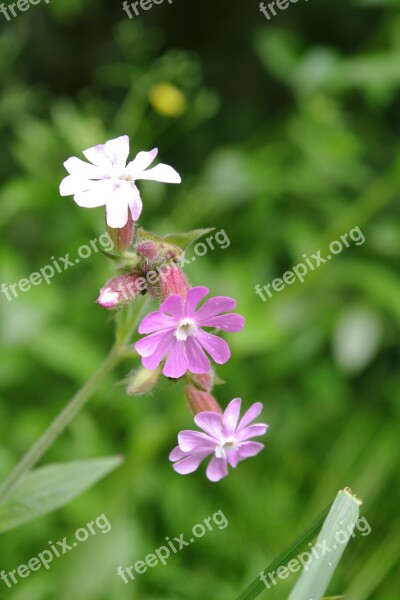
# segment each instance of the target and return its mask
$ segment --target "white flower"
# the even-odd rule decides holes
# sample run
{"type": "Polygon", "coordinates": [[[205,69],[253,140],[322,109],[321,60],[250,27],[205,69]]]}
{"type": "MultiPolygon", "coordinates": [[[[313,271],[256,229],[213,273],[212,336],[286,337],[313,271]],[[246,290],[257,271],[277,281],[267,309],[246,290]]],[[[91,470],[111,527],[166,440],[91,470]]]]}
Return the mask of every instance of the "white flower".
{"type": "Polygon", "coordinates": [[[86,162],[76,157],[71,157],[63,164],[70,175],[63,179],[60,186],[60,192],[62,196],[74,195],[75,202],[81,207],[90,208],[105,206],[107,224],[113,228],[121,228],[125,226],[128,220],[128,211],[130,209],[133,221],[138,221],[142,208],[142,202],[139,191],[136,185],[136,180],[143,179],[176,184],[182,182],[179,174],[171,167],[161,163],[150,169],[147,169],[154,160],[158,152],[157,148],[147,152],[142,151],[130,162],[126,164],[129,153],[129,137],[125,135],[107,142],[103,145],[97,145],[82,152],[91,163],[86,162]]]}

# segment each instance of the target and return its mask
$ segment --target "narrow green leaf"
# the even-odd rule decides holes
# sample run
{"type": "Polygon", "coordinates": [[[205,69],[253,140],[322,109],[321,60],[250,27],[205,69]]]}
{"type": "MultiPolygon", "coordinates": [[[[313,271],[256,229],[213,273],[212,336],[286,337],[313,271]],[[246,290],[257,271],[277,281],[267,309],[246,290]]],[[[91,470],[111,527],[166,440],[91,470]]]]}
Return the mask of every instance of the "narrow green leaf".
{"type": "Polygon", "coordinates": [[[197,229],[182,233],[169,234],[163,237],[164,241],[175,245],[179,247],[180,249],[185,250],[194,242],[202,237],[215,230],[215,228],[206,228],[202,229],[197,229]]]}
{"type": "Polygon", "coordinates": [[[117,456],[90,460],[82,460],[61,464],[53,464],[36,469],[24,477],[16,486],[11,494],[0,507],[0,533],[10,530],[63,506],[78,496],[121,464],[123,459],[121,456],[117,456]]]}
{"type": "Polygon", "coordinates": [[[334,536],[338,530],[346,530],[347,526],[354,528],[358,518],[361,501],[357,498],[347,489],[339,491],[331,508],[325,509],[307,531],[296,540],[285,550],[238,596],[236,600],[255,600],[263,591],[267,591],[268,587],[261,578],[260,575],[273,587],[268,577],[272,573],[276,574],[279,567],[286,567],[290,560],[296,559],[304,549],[310,550],[308,545],[315,537],[323,523],[323,527],[316,543],[324,544],[324,539],[329,548],[336,544],[335,557],[330,553],[319,560],[311,561],[307,571],[303,572],[288,600],[320,600],[323,595],[344,550],[346,543],[338,544],[334,536]],[[307,582],[300,584],[307,587],[297,589],[304,576],[307,582]],[[308,578],[310,573],[314,577],[308,578]],[[327,563],[332,561],[332,566],[327,563]]]}
{"type": "Polygon", "coordinates": [[[359,508],[361,501],[352,494],[348,489],[339,492],[324,524],[313,548],[316,554],[312,559],[302,572],[291,593],[288,600],[320,600],[323,596],[350,538],[359,517],[359,508]]]}

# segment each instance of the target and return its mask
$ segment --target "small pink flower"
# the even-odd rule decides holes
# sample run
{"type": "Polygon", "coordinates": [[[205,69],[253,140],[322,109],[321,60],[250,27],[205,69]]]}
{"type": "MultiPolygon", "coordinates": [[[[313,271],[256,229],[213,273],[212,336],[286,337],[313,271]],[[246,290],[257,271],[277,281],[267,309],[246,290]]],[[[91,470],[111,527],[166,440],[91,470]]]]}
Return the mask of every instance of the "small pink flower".
{"type": "Polygon", "coordinates": [[[181,431],[178,436],[178,446],[171,452],[169,457],[173,464],[174,470],[178,473],[184,475],[194,472],[205,458],[212,455],[212,459],[207,466],[206,475],[209,480],[215,482],[225,477],[228,473],[228,464],[234,469],[239,462],[249,457],[257,455],[264,447],[262,443],[250,441],[251,438],[264,435],[269,426],[261,423],[250,425],[253,420],[259,416],[263,408],[261,402],[254,403],[247,411],[239,422],[241,399],[237,398],[231,401],[222,415],[215,412],[200,412],[194,418],[196,425],[201,428],[203,432],[188,430],[181,431]]]}
{"type": "Polygon", "coordinates": [[[135,180],[143,179],[176,184],[182,182],[179,174],[171,167],[161,163],[150,169],[148,168],[155,158],[158,152],[157,148],[147,152],[139,152],[133,161],[127,163],[129,152],[129,137],[125,135],[88,149],[82,152],[90,162],[88,163],[76,157],[69,158],[64,165],[69,174],[61,183],[59,193],[63,196],[74,195],[75,202],[81,207],[92,208],[102,206],[106,206],[106,219],[109,227],[118,229],[124,227],[128,220],[128,211],[130,211],[133,221],[138,221],[142,208],[142,200],[135,180]]]}
{"type": "Polygon", "coordinates": [[[144,318],[139,327],[139,333],[150,333],[135,344],[135,348],[142,357],[142,363],[144,367],[151,370],[156,368],[167,354],[167,358],[163,371],[164,375],[171,378],[179,378],[188,371],[198,374],[207,373],[211,367],[209,360],[204,351],[206,351],[216,363],[222,364],[228,361],[230,357],[230,351],[227,343],[221,338],[203,330],[202,327],[210,327],[232,332],[241,331],[244,325],[244,318],[237,314],[222,314],[235,308],[236,303],[234,299],[222,296],[210,298],[196,312],[196,307],[203,297],[207,295],[209,291],[207,287],[195,287],[188,290],[185,302],[179,294],[170,295],[161,305],[159,310],[149,314],[144,318]]]}

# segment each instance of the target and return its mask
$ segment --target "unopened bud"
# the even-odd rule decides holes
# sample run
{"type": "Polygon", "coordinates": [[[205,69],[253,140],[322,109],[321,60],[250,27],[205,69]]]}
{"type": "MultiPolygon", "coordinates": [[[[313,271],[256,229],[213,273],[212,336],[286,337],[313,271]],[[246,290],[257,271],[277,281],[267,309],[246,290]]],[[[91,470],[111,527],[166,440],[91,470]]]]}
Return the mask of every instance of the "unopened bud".
{"type": "Polygon", "coordinates": [[[187,385],[185,388],[185,395],[187,406],[194,416],[201,412],[209,411],[216,412],[222,414],[223,412],[216,399],[212,395],[205,391],[197,389],[194,385],[187,385]]]}
{"type": "Polygon", "coordinates": [[[135,227],[131,214],[130,209],[128,212],[128,220],[125,226],[121,228],[112,228],[107,225],[107,230],[112,240],[114,245],[114,249],[121,252],[126,250],[130,248],[133,239],[135,227]]]}
{"type": "Polygon", "coordinates": [[[202,374],[187,373],[187,376],[195,387],[201,390],[209,392],[213,389],[214,377],[211,368],[210,371],[206,373],[202,374]]]}
{"type": "Polygon", "coordinates": [[[188,280],[182,270],[176,264],[169,264],[171,265],[166,265],[159,270],[159,291],[161,302],[173,294],[179,294],[185,300],[187,292],[190,287],[188,280]]]}
{"type": "Polygon", "coordinates": [[[126,391],[128,395],[141,395],[149,392],[153,389],[157,382],[162,372],[161,365],[154,370],[149,370],[142,367],[130,374],[127,385],[126,391]]]}
{"type": "Polygon", "coordinates": [[[136,248],[138,254],[142,255],[146,260],[153,262],[157,262],[159,259],[159,251],[157,246],[154,242],[150,241],[139,243],[136,248]]]}
{"type": "Polygon", "coordinates": [[[135,299],[138,296],[146,291],[146,279],[139,274],[133,273],[116,277],[107,282],[107,284],[101,289],[97,301],[99,305],[105,308],[110,309],[116,308],[135,299]]]}

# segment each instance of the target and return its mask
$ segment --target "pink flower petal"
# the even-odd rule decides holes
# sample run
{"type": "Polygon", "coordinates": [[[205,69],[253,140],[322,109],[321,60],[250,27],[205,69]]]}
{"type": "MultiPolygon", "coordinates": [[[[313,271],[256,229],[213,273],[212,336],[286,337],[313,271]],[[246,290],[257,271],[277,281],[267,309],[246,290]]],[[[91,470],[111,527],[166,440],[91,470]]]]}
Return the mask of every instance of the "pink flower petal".
{"type": "Polygon", "coordinates": [[[161,312],[165,312],[171,315],[177,319],[183,318],[184,314],[183,304],[182,299],[178,294],[173,294],[166,299],[161,305],[159,309],[161,312]]]}
{"type": "Polygon", "coordinates": [[[260,424],[249,425],[251,426],[246,427],[236,434],[236,439],[241,442],[251,439],[251,438],[264,435],[268,429],[268,425],[259,423],[260,424]]]}
{"type": "Polygon", "coordinates": [[[133,221],[137,221],[139,218],[142,211],[143,205],[139,190],[138,189],[135,184],[131,183],[132,194],[128,201],[133,221]]]}
{"type": "Polygon", "coordinates": [[[263,407],[262,403],[256,402],[248,409],[240,421],[237,429],[237,433],[241,432],[245,427],[254,420],[261,414],[263,407]]]}
{"type": "Polygon", "coordinates": [[[238,453],[238,449],[230,448],[226,451],[227,455],[227,459],[228,463],[232,468],[236,468],[240,460],[240,457],[238,453]]]}
{"type": "Polygon", "coordinates": [[[183,430],[178,435],[178,441],[180,449],[185,452],[191,452],[195,450],[196,452],[207,451],[215,452],[214,451],[216,444],[208,435],[202,432],[195,431],[189,430],[183,430]]]}
{"type": "Polygon", "coordinates": [[[196,425],[205,431],[209,435],[219,443],[220,443],[223,438],[222,423],[222,419],[221,415],[215,412],[207,411],[196,414],[194,418],[196,425]]]}
{"type": "Polygon", "coordinates": [[[224,428],[224,432],[227,437],[234,435],[240,414],[241,404],[241,398],[236,398],[229,403],[223,414],[222,419],[222,423],[224,428]]]}
{"type": "Polygon", "coordinates": [[[158,367],[158,366],[165,356],[170,350],[174,346],[175,339],[173,336],[163,332],[163,335],[158,345],[153,354],[149,355],[151,356],[142,357],[142,365],[149,370],[153,370],[158,367]]]}
{"type": "Polygon", "coordinates": [[[210,355],[217,364],[223,364],[229,360],[230,356],[230,350],[228,344],[221,338],[217,336],[207,333],[200,328],[197,333],[196,337],[205,351],[210,355]]]}
{"type": "Polygon", "coordinates": [[[161,330],[171,329],[176,327],[176,318],[168,316],[164,314],[159,311],[154,311],[146,316],[139,325],[138,332],[142,334],[152,333],[161,330]]]}
{"type": "Polygon", "coordinates": [[[181,178],[177,172],[171,167],[165,164],[160,163],[156,166],[141,173],[140,176],[137,176],[137,179],[147,180],[151,180],[159,182],[177,184],[181,183],[181,178]]]}
{"type": "Polygon", "coordinates": [[[188,362],[185,349],[185,342],[176,340],[172,334],[173,340],[174,340],[172,345],[169,349],[169,353],[163,370],[163,374],[167,377],[174,378],[178,378],[185,374],[188,369],[188,362]]]}
{"type": "Polygon", "coordinates": [[[205,452],[197,454],[190,455],[182,459],[178,462],[176,462],[172,465],[175,471],[180,474],[185,475],[193,472],[197,469],[204,458],[210,454],[205,452]]]}
{"type": "Polygon", "coordinates": [[[209,288],[202,286],[195,286],[197,287],[190,288],[187,293],[186,297],[185,310],[185,316],[192,317],[198,304],[202,299],[205,296],[209,293],[209,288]]]}
{"type": "Polygon", "coordinates": [[[227,460],[222,458],[218,458],[214,455],[207,467],[206,471],[206,475],[209,480],[213,482],[217,482],[223,478],[227,475],[227,460]]]}
{"type": "Polygon", "coordinates": [[[135,349],[141,357],[148,357],[154,354],[159,344],[165,335],[165,331],[158,332],[148,335],[143,338],[135,343],[135,349]]]}
{"type": "Polygon", "coordinates": [[[257,455],[265,447],[264,444],[257,442],[248,442],[246,441],[241,444],[238,451],[239,459],[242,460],[257,455]]]}
{"type": "Polygon", "coordinates": [[[92,181],[89,190],[75,193],[74,200],[79,207],[92,208],[106,205],[107,202],[113,194],[114,186],[110,180],[92,181]]]}
{"type": "Polygon", "coordinates": [[[196,318],[200,324],[200,320],[210,318],[232,310],[236,307],[236,301],[229,297],[221,296],[217,296],[208,299],[196,313],[196,318]]]}
{"type": "Polygon", "coordinates": [[[225,331],[232,332],[238,332],[243,329],[245,320],[241,315],[235,314],[230,314],[222,315],[201,319],[199,320],[197,312],[196,316],[196,320],[199,325],[202,326],[217,328],[225,331]]]}
{"type": "Polygon", "coordinates": [[[88,163],[76,157],[72,157],[64,162],[64,166],[70,175],[86,179],[104,179],[107,175],[103,170],[98,167],[88,163]]]}
{"type": "Polygon", "coordinates": [[[210,363],[201,346],[193,336],[189,336],[186,341],[186,353],[188,361],[189,371],[196,374],[203,374],[208,372],[211,367],[210,363]]]}
{"type": "Polygon", "coordinates": [[[174,448],[169,455],[169,459],[174,462],[186,457],[187,455],[187,453],[183,452],[180,448],[179,446],[178,446],[174,448]]]}
{"type": "Polygon", "coordinates": [[[141,178],[143,171],[154,161],[159,149],[155,148],[149,152],[143,151],[139,152],[136,156],[127,166],[127,170],[131,175],[133,179],[141,178]]]}

